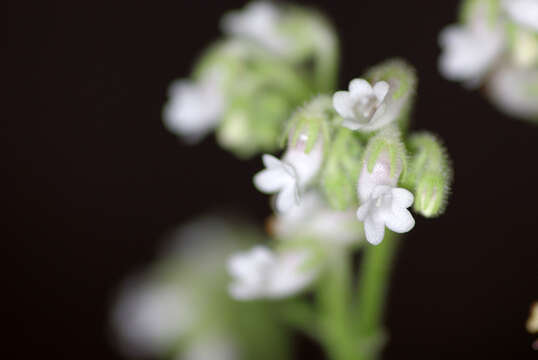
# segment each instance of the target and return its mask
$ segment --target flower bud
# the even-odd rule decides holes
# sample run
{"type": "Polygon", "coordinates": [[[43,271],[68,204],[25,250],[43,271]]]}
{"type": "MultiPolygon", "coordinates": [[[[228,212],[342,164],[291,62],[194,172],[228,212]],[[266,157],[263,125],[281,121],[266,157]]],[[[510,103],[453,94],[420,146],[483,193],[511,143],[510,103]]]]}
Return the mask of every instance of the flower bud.
{"type": "Polygon", "coordinates": [[[447,178],[441,173],[432,172],[424,174],[417,184],[415,195],[414,210],[426,217],[433,217],[439,215],[444,210],[446,199],[446,194],[445,189],[447,189],[447,183],[446,185],[447,178]]]}
{"type": "Polygon", "coordinates": [[[445,149],[433,135],[428,133],[420,133],[410,137],[409,144],[413,154],[409,171],[403,182],[409,188],[414,189],[415,197],[414,210],[426,217],[434,217],[440,215],[445,209],[452,179],[452,170],[448,156],[445,149]]]}
{"type": "Polygon", "coordinates": [[[331,98],[325,95],[320,95],[311,100],[293,114],[288,123],[283,135],[282,146],[287,140],[289,149],[295,147],[300,140],[300,137],[306,135],[307,140],[304,146],[304,152],[308,154],[321,137],[323,141],[325,150],[330,142],[330,123],[333,112],[331,98]]]}

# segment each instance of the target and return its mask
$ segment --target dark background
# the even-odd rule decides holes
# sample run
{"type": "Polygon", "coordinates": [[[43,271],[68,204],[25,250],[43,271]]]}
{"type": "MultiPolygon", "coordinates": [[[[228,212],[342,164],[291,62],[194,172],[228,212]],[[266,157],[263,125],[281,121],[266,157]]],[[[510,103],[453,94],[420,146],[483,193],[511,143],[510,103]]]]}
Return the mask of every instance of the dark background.
{"type": "MultiPolygon", "coordinates": [[[[242,7],[243,1],[93,2],[16,2],[8,7],[8,110],[2,135],[8,157],[2,164],[7,183],[4,249],[8,290],[3,296],[14,303],[5,307],[8,323],[17,359],[48,355],[57,359],[121,359],[107,335],[107,311],[115,288],[130,272],[152,262],[160,237],[174,226],[217,207],[244,209],[260,222],[270,213],[266,196],[253,189],[250,177],[261,167],[259,157],[244,163],[218,148],[211,136],[198,146],[186,147],[164,129],[160,118],[167,85],[175,78],[187,76],[195,56],[219,35],[218,18],[226,10],[242,7]]],[[[334,21],[342,43],[341,89],[367,67],[391,56],[401,56],[417,67],[420,80],[413,128],[433,130],[445,140],[455,164],[455,184],[447,213],[439,219],[429,220],[417,216],[417,225],[406,239],[394,271],[387,321],[392,336],[385,353],[385,359],[511,359],[531,357],[531,337],[524,329],[530,303],[538,297],[536,224],[538,127],[509,118],[495,110],[479,92],[471,92],[440,77],[437,70],[437,34],[442,27],[456,20],[456,1],[300,1],[318,6],[334,21]]],[[[303,343],[300,352],[307,359],[315,352],[303,343]]]]}

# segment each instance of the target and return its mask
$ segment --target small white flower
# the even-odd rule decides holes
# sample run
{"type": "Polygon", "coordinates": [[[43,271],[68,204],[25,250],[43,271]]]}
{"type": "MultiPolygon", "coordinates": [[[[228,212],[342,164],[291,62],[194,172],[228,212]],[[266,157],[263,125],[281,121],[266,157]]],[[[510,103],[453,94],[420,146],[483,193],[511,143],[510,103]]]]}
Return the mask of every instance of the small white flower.
{"type": "Polygon", "coordinates": [[[337,91],[333,96],[333,105],[336,110],[344,119],[342,125],[352,130],[359,130],[370,131],[378,129],[387,124],[385,113],[387,105],[385,99],[389,91],[389,84],[384,81],[380,81],[371,86],[369,82],[363,79],[354,79],[349,84],[349,91],[337,91]]]}
{"type": "Polygon", "coordinates": [[[300,202],[300,195],[305,186],[313,179],[320,169],[323,160],[322,141],[319,139],[309,153],[305,153],[305,146],[307,139],[306,134],[301,134],[296,145],[288,148],[281,160],[269,154],[264,154],[262,158],[264,164],[266,168],[255,175],[253,180],[256,188],[265,193],[278,193],[276,200],[276,207],[278,211],[285,212],[289,210],[300,202]]]}
{"type": "Polygon", "coordinates": [[[493,75],[487,86],[488,93],[497,106],[509,115],[532,119],[538,117],[538,92],[535,85],[538,84],[538,70],[534,69],[524,69],[512,67],[500,67],[493,75]]]}
{"type": "Polygon", "coordinates": [[[213,72],[197,82],[182,79],[172,83],[169,89],[169,100],[165,105],[163,111],[164,123],[169,130],[183,137],[188,141],[195,142],[199,140],[217,125],[223,112],[225,101],[220,87],[221,85],[220,76],[213,72]]]}
{"type": "Polygon", "coordinates": [[[288,251],[281,253],[275,253],[264,246],[257,246],[249,251],[233,255],[228,262],[228,271],[234,280],[229,289],[230,295],[237,300],[249,300],[261,298],[282,298],[295,294],[310,284],[315,278],[317,271],[304,269],[305,262],[309,259],[307,251],[288,251]]]}
{"type": "Polygon", "coordinates": [[[278,31],[278,25],[282,16],[279,11],[272,3],[260,1],[251,3],[242,11],[235,11],[225,16],[222,21],[222,27],[225,32],[231,35],[246,38],[258,43],[272,51],[279,53],[284,53],[288,47],[286,40],[278,31]]]}
{"type": "Polygon", "coordinates": [[[514,21],[535,31],[538,31],[538,0],[504,0],[502,3],[504,9],[508,14],[514,21]]]}
{"type": "Polygon", "coordinates": [[[391,230],[398,233],[402,233],[410,231],[414,227],[415,221],[407,208],[412,205],[414,198],[412,193],[405,189],[382,185],[378,185],[373,190],[368,200],[361,205],[357,211],[357,216],[359,220],[364,222],[364,228],[367,241],[375,245],[379,244],[383,240],[384,236],[385,226],[391,230]]]}
{"type": "Polygon", "coordinates": [[[504,38],[502,30],[500,26],[493,27],[487,23],[487,19],[478,16],[470,23],[463,26],[459,25],[451,25],[442,30],[439,36],[439,42],[443,50],[439,60],[439,70],[443,76],[450,80],[457,81],[464,81],[467,86],[474,86],[478,85],[484,76],[501,54],[504,48],[504,38]]]}

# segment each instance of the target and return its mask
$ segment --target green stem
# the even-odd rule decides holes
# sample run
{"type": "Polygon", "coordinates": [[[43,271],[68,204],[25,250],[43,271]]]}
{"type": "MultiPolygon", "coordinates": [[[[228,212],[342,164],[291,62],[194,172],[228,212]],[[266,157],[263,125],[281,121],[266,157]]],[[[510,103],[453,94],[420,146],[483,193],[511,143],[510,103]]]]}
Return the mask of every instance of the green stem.
{"type": "Polygon", "coordinates": [[[339,248],[333,255],[329,262],[327,270],[320,282],[318,294],[318,298],[320,309],[320,334],[324,345],[331,359],[336,360],[355,360],[357,351],[356,342],[353,336],[350,313],[351,295],[350,289],[351,283],[351,263],[350,254],[339,248]]]}
{"type": "Polygon", "coordinates": [[[383,314],[390,277],[390,271],[399,241],[398,237],[393,232],[387,232],[385,237],[381,244],[374,246],[367,246],[364,253],[359,277],[357,304],[356,330],[359,335],[361,347],[361,359],[374,359],[378,356],[383,340],[383,314]]]}

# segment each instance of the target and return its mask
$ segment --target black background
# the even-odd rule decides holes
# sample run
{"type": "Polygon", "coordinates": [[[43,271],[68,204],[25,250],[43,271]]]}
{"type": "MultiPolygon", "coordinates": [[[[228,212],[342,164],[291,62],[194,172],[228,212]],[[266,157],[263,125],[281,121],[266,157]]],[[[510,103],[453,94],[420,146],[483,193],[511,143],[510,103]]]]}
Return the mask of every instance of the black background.
{"type": "MultiPolygon", "coordinates": [[[[151,262],[162,235],[174,226],[216,207],[242,209],[260,223],[269,212],[267,197],[253,189],[250,178],[261,166],[259,157],[244,163],[218,148],[211,137],[198,146],[186,147],[164,129],[160,118],[167,85],[175,78],[187,76],[195,56],[219,35],[218,18],[225,10],[242,7],[242,1],[102,2],[27,3],[17,2],[8,7],[8,116],[4,117],[3,143],[7,145],[7,161],[2,162],[6,184],[6,236],[2,240],[8,287],[3,296],[14,303],[6,306],[9,333],[15,336],[13,359],[48,355],[57,359],[120,359],[107,334],[107,310],[116,285],[130,272],[151,262]]],[[[455,184],[447,213],[439,219],[427,220],[417,216],[417,225],[407,237],[394,270],[387,321],[392,337],[383,357],[387,359],[511,359],[531,357],[531,337],[524,329],[530,303],[536,298],[537,251],[536,224],[538,127],[499,114],[479,92],[469,92],[458,84],[446,81],[437,73],[438,30],[457,19],[457,1],[303,1],[314,4],[332,18],[341,37],[342,51],[340,89],[369,66],[397,54],[417,67],[420,81],[413,128],[433,130],[443,138],[455,163],[455,184]]],[[[317,358],[305,343],[297,350],[305,358],[317,358]]]]}

